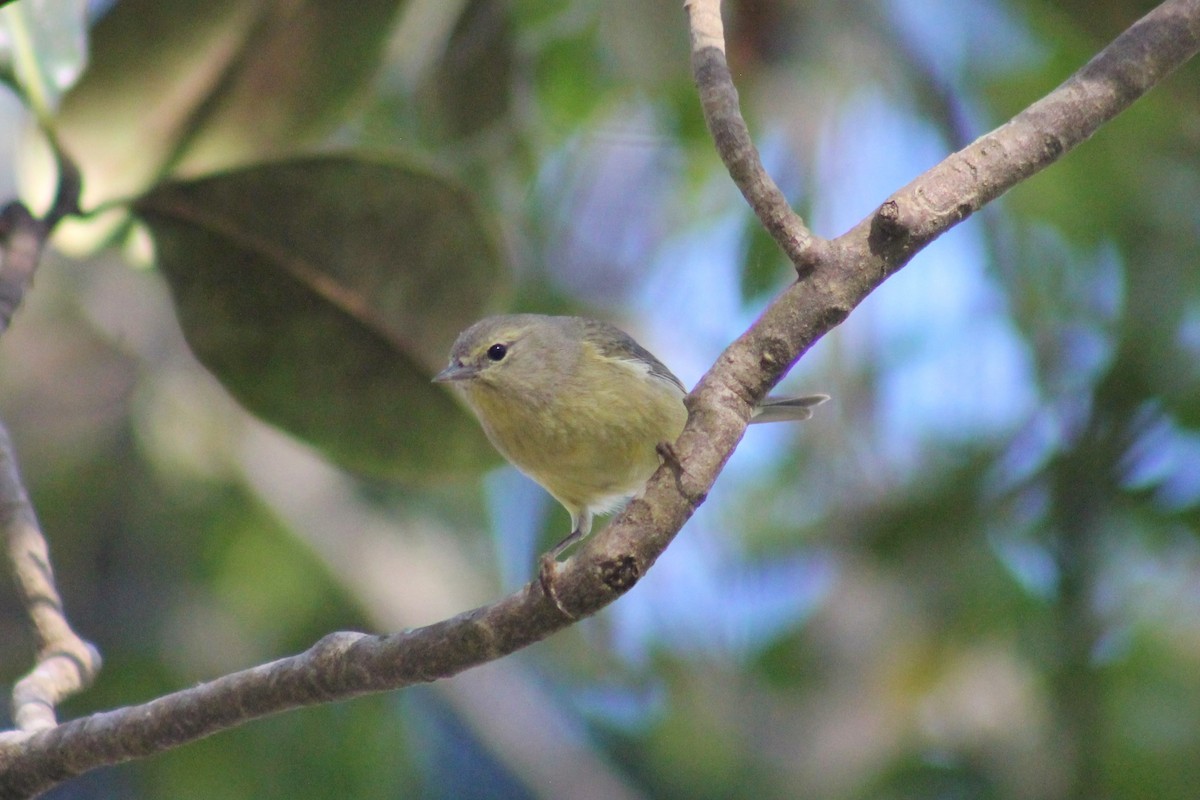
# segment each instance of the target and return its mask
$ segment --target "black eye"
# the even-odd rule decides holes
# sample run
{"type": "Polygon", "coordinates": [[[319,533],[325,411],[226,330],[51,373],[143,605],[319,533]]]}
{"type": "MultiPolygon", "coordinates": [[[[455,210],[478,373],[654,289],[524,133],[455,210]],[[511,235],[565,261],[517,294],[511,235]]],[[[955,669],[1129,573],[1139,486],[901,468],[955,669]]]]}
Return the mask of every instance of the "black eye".
{"type": "Polygon", "coordinates": [[[507,355],[507,346],[501,343],[495,343],[487,351],[487,357],[492,361],[499,362],[507,355]]]}

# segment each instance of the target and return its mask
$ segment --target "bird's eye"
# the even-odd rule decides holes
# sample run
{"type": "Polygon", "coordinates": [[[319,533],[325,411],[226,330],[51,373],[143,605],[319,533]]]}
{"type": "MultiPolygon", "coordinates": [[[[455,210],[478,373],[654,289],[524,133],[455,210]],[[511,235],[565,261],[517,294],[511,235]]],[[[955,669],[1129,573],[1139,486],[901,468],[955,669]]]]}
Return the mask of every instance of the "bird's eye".
{"type": "Polygon", "coordinates": [[[495,343],[487,351],[487,357],[492,361],[497,362],[503,360],[508,351],[507,347],[501,343],[495,343]]]}

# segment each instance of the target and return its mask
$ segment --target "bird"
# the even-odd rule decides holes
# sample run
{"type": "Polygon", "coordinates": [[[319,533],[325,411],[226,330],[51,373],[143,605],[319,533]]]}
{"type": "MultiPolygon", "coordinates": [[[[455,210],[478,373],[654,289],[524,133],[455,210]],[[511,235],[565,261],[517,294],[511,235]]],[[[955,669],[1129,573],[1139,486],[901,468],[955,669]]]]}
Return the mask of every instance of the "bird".
{"type": "MultiPolygon", "coordinates": [[[[661,452],[678,438],[688,418],[683,383],[658,359],[623,330],[607,322],[575,316],[551,316],[527,313],[489,316],[464,329],[452,346],[448,364],[432,380],[453,387],[477,418],[490,442],[512,465],[538,483],[566,509],[571,519],[571,532],[543,557],[543,567],[554,564],[563,552],[590,533],[595,516],[609,512],[642,488],[661,463],[661,452]]],[[[750,423],[808,420],[816,407],[830,398],[825,393],[791,397],[768,398],[754,410],[750,423]]]]}

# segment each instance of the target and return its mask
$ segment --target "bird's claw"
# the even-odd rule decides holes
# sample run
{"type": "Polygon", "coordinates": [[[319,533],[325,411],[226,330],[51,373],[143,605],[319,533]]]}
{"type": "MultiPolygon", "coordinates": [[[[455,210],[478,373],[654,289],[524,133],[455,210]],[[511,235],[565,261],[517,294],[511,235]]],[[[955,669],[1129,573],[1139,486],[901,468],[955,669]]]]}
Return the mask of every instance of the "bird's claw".
{"type": "Polygon", "coordinates": [[[545,596],[552,601],[556,608],[568,619],[575,619],[575,615],[566,608],[558,596],[554,583],[558,573],[558,563],[553,553],[545,553],[540,560],[538,578],[539,583],[545,596]]]}

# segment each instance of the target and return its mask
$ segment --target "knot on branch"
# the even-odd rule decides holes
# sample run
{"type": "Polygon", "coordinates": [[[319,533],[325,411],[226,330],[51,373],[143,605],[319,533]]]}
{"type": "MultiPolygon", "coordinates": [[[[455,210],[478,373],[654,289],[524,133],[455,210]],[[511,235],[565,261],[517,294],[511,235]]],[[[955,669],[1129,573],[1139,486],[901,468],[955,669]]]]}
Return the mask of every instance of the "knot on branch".
{"type": "Polygon", "coordinates": [[[1044,132],[1042,138],[1042,157],[1047,164],[1055,161],[1063,155],[1067,148],[1062,139],[1051,132],[1044,132]]]}
{"type": "Polygon", "coordinates": [[[642,573],[637,560],[631,555],[623,555],[617,558],[603,561],[599,564],[600,578],[605,585],[613,591],[619,594],[626,592],[640,579],[642,573]]]}
{"type": "Polygon", "coordinates": [[[778,336],[768,335],[762,337],[759,352],[759,365],[762,370],[773,377],[778,377],[792,362],[792,349],[788,341],[778,336]]]}
{"type": "Polygon", "coordinates": [[[889,249],[907,240],[910,233],[907,226],[902,219],[900,204],[894,199],[889,199],[880,206],[872,220],[869,243],[873,252],[889,249]]]}

